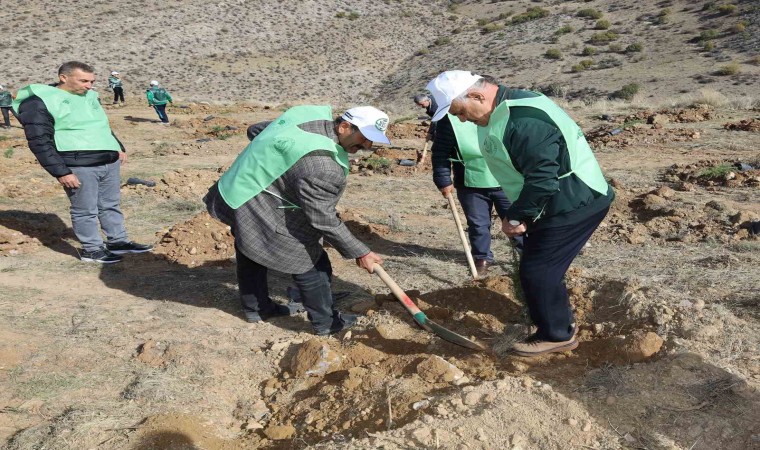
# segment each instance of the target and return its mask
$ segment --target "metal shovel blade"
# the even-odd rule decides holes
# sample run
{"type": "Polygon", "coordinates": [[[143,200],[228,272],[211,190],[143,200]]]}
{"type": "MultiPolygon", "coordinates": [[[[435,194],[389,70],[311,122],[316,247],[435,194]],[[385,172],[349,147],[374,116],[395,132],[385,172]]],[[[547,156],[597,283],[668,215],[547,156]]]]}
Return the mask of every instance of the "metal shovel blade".
{"type": "Polygon", "coordinates": [[[452,343],[472,349],[483,351],[487,351],[487,348],[438,324],[429,320],[425,314],[420,310],[408,296],[383,269],[380,265],[375,264],[373,270],[392,291],[394,295],[413,316],[414,320],[424,329],[430,331],[444,339],[452,343]]]}

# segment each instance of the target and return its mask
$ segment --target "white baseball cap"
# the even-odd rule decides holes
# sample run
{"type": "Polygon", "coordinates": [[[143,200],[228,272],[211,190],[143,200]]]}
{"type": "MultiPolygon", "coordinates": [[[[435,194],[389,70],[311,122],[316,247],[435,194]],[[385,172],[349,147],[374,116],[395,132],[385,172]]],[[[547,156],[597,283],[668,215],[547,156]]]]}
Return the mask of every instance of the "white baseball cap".
{"type": "Polygon", "coordinates": [[[373,142],[386,144],[390,144],[389,140],[385,135],[386,130],[389,123],[389,119],[388,115],[378,109],[371,106],[361,106],[348,109],[341,117],[346,121],[356,126],[365,138],[373,142]]]}
{"type": "Polygon", "coordinates": [[[436,102],[438,108],[431,120],[437,121],[443,118],[445,114],[449,111],[452,101],[465,92],[482,77],[474,74],[468,71],[454,70],[441,73],[434,79],[427,84],[426,89],[430,91],[436,102]]]}
{"type": "Polygon", "coordinates": [[[159,82],[155,80],[152,80],[150,83],[150,85],[154,86],[158,86],[159,84],[159,82]]]}
{"type": "Polygon", "coordinates": [[[116,71],[112,71],[111,74],[112,75],[117,75],[120,73],[116,71]]]}

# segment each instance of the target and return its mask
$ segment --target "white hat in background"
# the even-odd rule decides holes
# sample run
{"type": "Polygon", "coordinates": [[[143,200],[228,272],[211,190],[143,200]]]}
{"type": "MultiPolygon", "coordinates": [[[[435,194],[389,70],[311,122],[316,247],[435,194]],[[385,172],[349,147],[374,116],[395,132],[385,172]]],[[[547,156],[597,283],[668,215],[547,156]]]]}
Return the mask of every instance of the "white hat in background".
{"type": "Polygon", "coordinates": [[[369,106],[362,106],[349,109],[340,117],[357,127],[365,138],[373,142],[387,144],[391,144],[385,134],[389,121],[388,115],[376,108],[369,106]]]}
{"type": "Polygon", "coordinates": [[[159,82],[155,80],[152,80],[150,83],[151,86],[158,86],[159,84],[159,82]]]}
{"type": "Polygon", "coordinates": [[[474,74],[468,71],[454,70],[444,72],[428,83],[426,87],[432,94],[438,106],[438,109],[431,120],[435,121],[440,120],[448,111],[451,105],[452,101],[465,92],[482,77],[474,74]]]}
{"type": "Polygon", "coordinates": [[[112,71],[111,74],[112,75],[117,75],[120,73],[116,71],[112,71]]]}
{"type": "Polygon", "coordinates": [[[3,85],[0,84],[0,90],[1,90],[5,89],[3,85]]]}

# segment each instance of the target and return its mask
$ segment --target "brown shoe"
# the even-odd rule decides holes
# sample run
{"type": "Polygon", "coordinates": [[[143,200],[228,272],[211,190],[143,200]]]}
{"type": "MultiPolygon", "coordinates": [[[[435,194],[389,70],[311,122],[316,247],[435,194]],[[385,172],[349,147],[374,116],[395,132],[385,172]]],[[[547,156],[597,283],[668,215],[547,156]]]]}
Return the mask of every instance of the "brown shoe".
{"type": "Polygon", "coordinates": [[[514,344],[512,348],[513,352],[520,356],[531,357],[554,352],[562,352],[574,350],[578,347],[578,342],[573,335],[569,340],[558,342],[545,341],[536,337],[536,335],[532,335],[522,342],[514,344]]]}
{"type": "Polygon", "coordinates": [[[479,277],[485,276],[488,272],[490,267],[493,264],[485,260],[475,260],[475,266],[477,273],[479,277]]]}

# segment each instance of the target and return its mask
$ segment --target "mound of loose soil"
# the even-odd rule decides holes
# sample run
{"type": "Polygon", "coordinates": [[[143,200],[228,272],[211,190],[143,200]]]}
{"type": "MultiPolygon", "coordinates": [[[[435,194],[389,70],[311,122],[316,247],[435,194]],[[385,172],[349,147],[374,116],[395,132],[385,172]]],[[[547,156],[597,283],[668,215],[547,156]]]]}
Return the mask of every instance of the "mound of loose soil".
{"type": "Polygon", "coordinates": [[[204,212],[183,223],[174,226],[166,233],[157,235],[159,242],[155,249],[156,253],[165,255],[171,261],[191,267],[210,263],[231,264],[230,260],[234,255],[234,240],[228,227],[212,218],[208,213],[204,212]]]}
{"type": "Polygon", "coordinates": [[[668,241],[689,242],[701,242],[709,240],[720,242],[754,239],[748,229],[751,222],[757,219],[758,214],[751,211],[737,211],[721,203],[712,201],[701,205],[693,203],[671,188],[663,187],[638,195],[619,189],[616,201],[604,223],[595,234],[595,239],[626,242],[633,244],[659,243],[668,241]]]}
{"type": "Polygon", "coordinates": [[[760,119],[745,119],[738,122],[729,122],[724,125],[724,129],[729,130],[749,131],[754,132],[760,132],[760,119]]]}
{"type": "Polygon", "coordinates": [[[647,145],[651,145],[655,144],[660,145],[672,142],[684,142],[700,139],[701,133],[695,129],[683,128],[664,128],[660,125],[656,124],[650,126],[641,124],[634,124],[636,125],[621,128],[610,125],[603,125],[586,133],[586,137],[590,145],[597,150],[609,147],[616,148],[624,148],[634,146],[647,145]]]}
{"type": "Polygon", "coordinates": [[[155,187],[149,187],[142,185],[124,185],[123,192],[128,195],[147,196],[153,196],[157,195],[166,199],[180,199],[198,201],[207,193],[209,188],[217,181],[223,171],[221,168],[216,170],[202,170],[188,169],[190,170],[179,169],[168,172],[157,182],[155,187]]]}
{"type": "Polygon", "coordinates": [[[429,121],[426,120],[421,122],[408,122],[394,123],[388,126],[386,133],[390,140],[397,139],[425,139],[430,125],[429,121]]]}
{"type": "Polygon", "coordinates": [[[693,183],[706,186],[722,186],[734,188],[743,186],[750,187],[756,187],[760,186],[760,169],[741,170],[742,164],[734,161],[720,160],[702,160],[695,163],[685,164],[673,164],[665,173],[665,181],[676,182],[693,183]]]}

